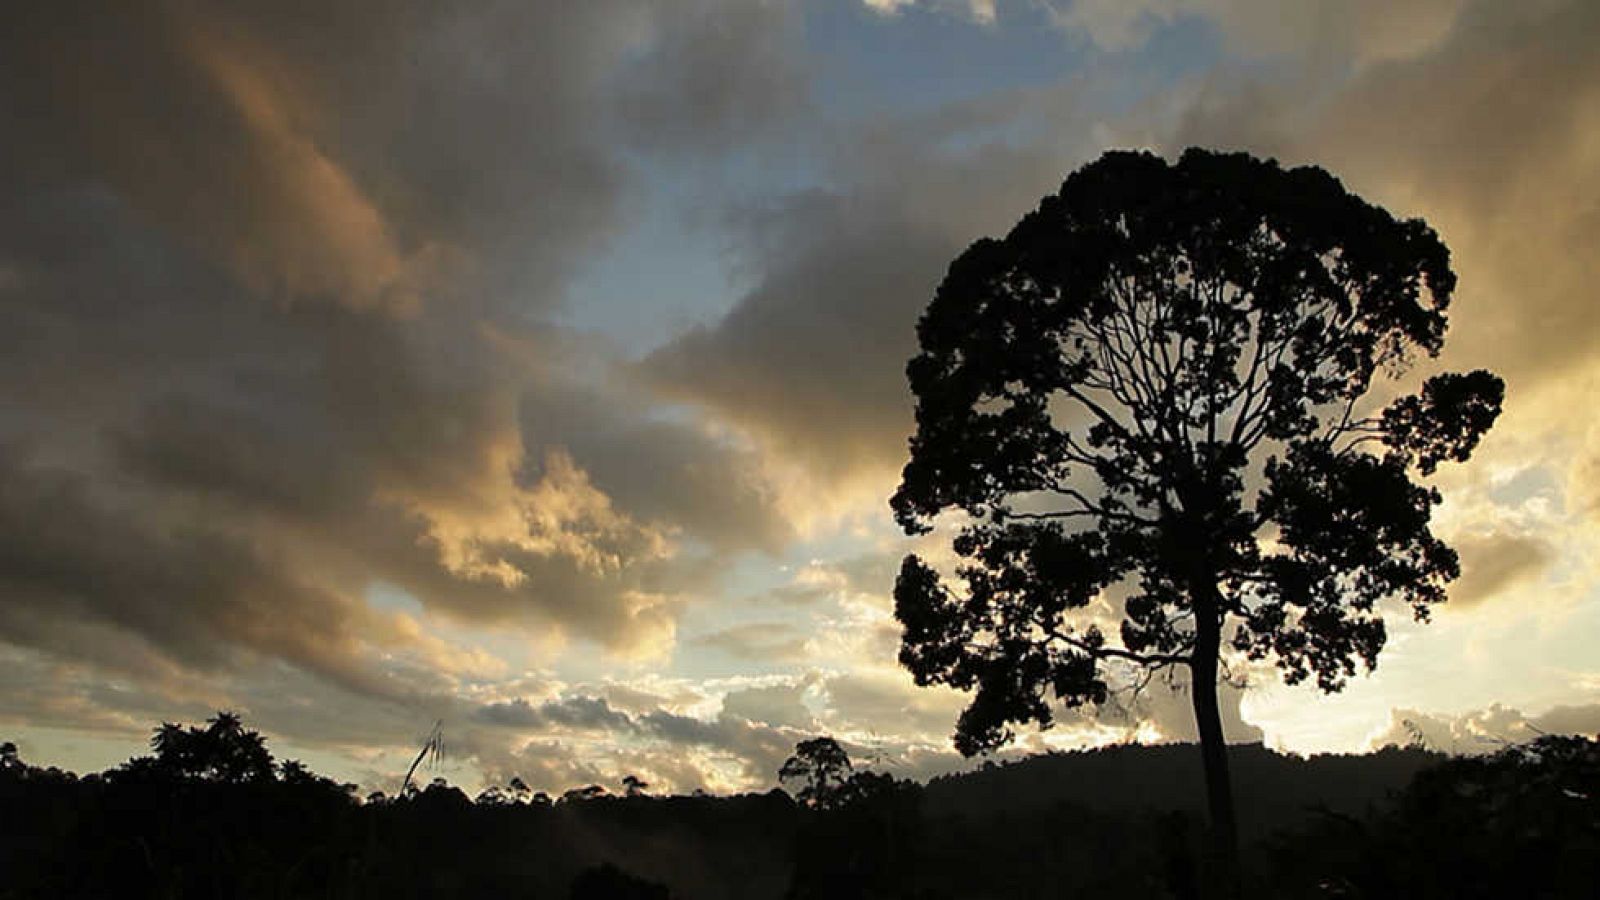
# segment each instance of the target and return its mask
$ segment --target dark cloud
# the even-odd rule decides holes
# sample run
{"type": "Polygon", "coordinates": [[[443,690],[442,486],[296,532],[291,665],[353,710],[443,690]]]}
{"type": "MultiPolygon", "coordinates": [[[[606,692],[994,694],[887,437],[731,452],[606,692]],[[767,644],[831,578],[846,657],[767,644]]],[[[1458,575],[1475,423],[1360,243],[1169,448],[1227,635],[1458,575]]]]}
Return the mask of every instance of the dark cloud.
{"type": "Polygon", "coordinates": [[[617,784],[613,774],[588,759],[583,747],[559,740],[534,740],[512,749],[496,747],[492,752],[477,749],[477,757],[482,765],[486,783],[504,785],[514,777],[520,778],[533,790],[541,790],[555,796],[568,789],[595,784],[617,784]]]}
{"type": "Polygon", "coordinates": [[[1541,714],[1534,716],[1531,721],[1535,728],[1545,733],[1582,735],[1593,738],[1600,738],[1600,702],[1577,705],[1558,705],[1541,714]]]}
{"type": "Polygon", "coordinates": [[[795,683],[746,688],[729,692],[723,699],[722,710],[724,714],[741,718],[750,722],[807,731],[816,729],[815,717],[801,699],[810,685],[806,680],[795,683]]]}
{"type": "Polygon", "coordinates": [[[619,95],[618,108],[624,131],[635,144],[653,150],[709,150],[715,153],[767,135],[805,110],[803,63],[796,52],[803,36],[798,5],[772,0],[733,3],[726,0],[681,0],[672,4],[670,13],[656,19],[650,52],[616,74],[619,95]]]}
{"type": "Polygon", "coordinates": [[[1600,335],[1600,323],[1589,295],[1600,269],[1593,254],[1571,252],[1571,248],[1600,246],[1600,176],[1596,175],[1595,137],[1600,126],[1591,112],[1600,100],[1600,65],[1583,36],[1600,28],[1600,9],[1585,2],[1518,4],[1475,2],[1466,7],[1449,40],[1428,56],[1373,71],[1354,85],[1313,139],[1326,144],[1329,161],[1359,183],[1416,196],[1411,208],[1436,222],[1457,256],[1463,282],[1455,350],[1460,357],[1504,371],[1513,387],[1560,375],[1585,359],[1600,335]]]}
{"type": "Polygon", "coordinates": [[[772,784],[783,762],[792,752],[797,742],[811,736],[798,730],[755,723],[735,716],[724,714],[713,720],[704,720],[658,710],[640,717],[638,723],[653,735],[671,744],[696,747],[715,752],[737,764],[744,779],[751,784],[772,784]]]}
{"type": "Polygon", "coordinates": [[[1579,2],[1500,3],[1479,1],[1459,4],[1450,28],[1416,51],[1341,80],[1310,82],[1289,77],[1239,91],[1234,83],[1220,85],[1192,107],[1177,131],[1160,142],[1175,148],[1191,143],[1239,146],[1328,167],[1359,193],[1406,215],[1422,216],[1437,228],[1451,248],[1461,279],[1448,355],[1502,372],[1515,393],[1563,376],[1585,360],[1600,332],[1589,290],[1599,272],[1594,255],[1570,250],[1600,244],[1600,178],[1596,177],[1594,108],[1600,95],[1600,66],[1584,37],[1600,26],[1595,4],[1579,2]]]}
{"type": "MultiPolygon", "coordinates": [[[[751,456],[627,399],[627,385],[594,376],[611,364],[541,320],[555,309],[564,277],[620,225],[619,202],[630,190],[604,123],[619,100],[616,75],[643,58],[668,68],[696,65],[678,28],[714,29],[723,12],[740,35],[766,27],[728,4],[696,3],[688,19],[653,4],[619,0],[564,8],[507,4],[456,9],[418,2],[359,12],[309,3],[156,4],[104,9],[69,2],[20,10],[0,40],[0,189],[0,303],[9,323],[0,339],[0,444],[4,444],[0,637],[151,672],[173,664],[214,672],[273,657],[370,691],[389,692],[373,669],[373,648],[421,645],[405,624],[366,605],[367,588],[380,581],[453,618],[575,633],[626,653],[663,653],[685,594],[709,585],[717,564],[693,545],[776,548],[789,535],[751,456]],[[127,649],[99,654],[76,640],[88,629],[127,649]]],[[[681,121],[721,128],[730,108],[684,108],[681,121]]],[[[763,64],[745,99],[788,88],[763,64]]],[[[695,104],[701,98],[670,94],[660,104],[695,104]]]]}
{"type": "Polygon", "coordinates": [[[12,640],[42,645],[58,653],[93,656],[95,647],[73,646],[62,639],[85,636],[81,624],[109,625],[135,636],[169,659],[200,670],[223,667],[240,651],[279,656],[340,681],[368,684],[358,662],[360,642],[382,634],[363,608],[317,584],[299,581],[275,558],[236,536],[189,522],[153,523],[147,514],[113,508],[92,498],[83,477],[24,464],[9,454],[0,458],[0,533],[5,536],[0,554],[0,630],[12,640]]]}
{"type": "Polygon", "coordinates": [[[555,735],[570,742],[589,732],[594,754],[606,758],[604,765],[545,759],[541,768],[553,770],[539,776],[545,784],[562,783],[571,787],[574,772],[583,771],[589,780],[612,785],[628,772],[644,772],[660,781],[656,788],[688,791],[718,781],[712,765],[732,763],[740,774],[741,786],[771,785],[782,762],[806,733],[788,725],[748,719],[726,708],[716,718],[699,718],[657,708],[635,715],[624,713],[598,698],[570,697],[535,704],[522,700],[490,704],[479,709],[475,718],[499,728],[518,729],[536,736],[508,758],[504,742],[472,731],[468,742],[490,772],[508,771],[519,760],[525,763],[555,735]]]}
{"type": "Polygon", "coordinates": [[[1523,535],[1493,534],[1457,541],[1454,545],[1462,560],[1462,576],[1449,590],[1450,608],[1469,608],[1490,600],[1511,588],[1538,578],[1555,559],[1557,550],[1546,540],[1523,535]]]}
{"type": "Polygon", "coordinates": [[[477,712],[480,719],[494,725],[527,729],[542,729],[557,728],[587,730],[606,730],[623,732],[635,729],[631,716],[612,708],[606,700],[592,697],[572,697],[533,704],[523,698],[485,705],[477,712]]]}

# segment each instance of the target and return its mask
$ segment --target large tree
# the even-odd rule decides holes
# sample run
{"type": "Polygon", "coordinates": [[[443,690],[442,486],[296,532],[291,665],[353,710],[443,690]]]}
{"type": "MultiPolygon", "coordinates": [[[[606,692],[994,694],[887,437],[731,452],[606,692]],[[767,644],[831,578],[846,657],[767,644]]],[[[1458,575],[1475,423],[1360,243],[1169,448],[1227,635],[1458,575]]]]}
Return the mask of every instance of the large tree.
{"type": "Polygon", "coordinates": [[[1457,555],[1429,530],[1439,492],[1419,482],[1444,461],[1464,461],[1500,412],[1504,385],[1488,371],[1436,375],[1408,397],[1380,387],[1441,350],[1455,280],[1445,245],[1422,220],[1395,217],[1355,196],[1318,167],[1285,169],[1247,155],[1189,150],[1175,165],[1147,153],[1111,152],[1073,174],[1002,240],[981,239],[954,261],[917,328],[921,351],[907,365],[918,425],[892,509],[907,533],[927,533],[941,513],[955,510],[956,582],[913,554],[905,559],[895,589],[896,614],[904,629],[900,659],[921,685],[944,684],[975,693],[957,725],[956,744],[966,755],[993,749],[1011,738],[1014,724],[1050,724],[1056,708],[1103,703],[1119,680],[1173,667],[1187,669],[1214,830],[1231,856],[1237,835],[1216,687],[1226,652],[1276,664],[1289,684],[1311,678],[1325,691],[1338,691],[1359,668],[1372,669],[1385,642],[1384,608],[1406,609],[1423,621],[1459,572],[1457,555]]]}

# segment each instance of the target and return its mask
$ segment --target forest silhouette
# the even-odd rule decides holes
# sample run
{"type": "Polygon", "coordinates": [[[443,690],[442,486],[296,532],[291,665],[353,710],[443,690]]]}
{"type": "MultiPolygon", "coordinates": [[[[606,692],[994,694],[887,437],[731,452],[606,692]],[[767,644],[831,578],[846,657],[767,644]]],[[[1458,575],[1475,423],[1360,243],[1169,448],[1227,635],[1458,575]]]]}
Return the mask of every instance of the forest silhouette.
{"type": "MultiPolygon", "coordinates": [[[[263,737],[223,712],[203,726],[162,725],[154,731],[151,753],[104,772],[80,776],[20,759],[14,744],[0,745],[1,898],[284,898],[343,897],[757,898],[1182,898],[1208,895],[1200,756],[1190,745],[1124,746],[1032,757],[920,784],[868,769],[803,784],[826,786],[799,802],[783,791],[722,797],[571,791],[555,800],[507,784],[470,797],[441,779],[397,797],[369,796],[271,754],[263,737]]],[[[1586,738],[1547,736],[1485,756],[1453,758],[1415,745],[1363,755],[1290,756],[1252,745],[1234,747],[1246,888],[1262,897],[1588,897],[1600,871],[1600,743],[1586,738]]]]}

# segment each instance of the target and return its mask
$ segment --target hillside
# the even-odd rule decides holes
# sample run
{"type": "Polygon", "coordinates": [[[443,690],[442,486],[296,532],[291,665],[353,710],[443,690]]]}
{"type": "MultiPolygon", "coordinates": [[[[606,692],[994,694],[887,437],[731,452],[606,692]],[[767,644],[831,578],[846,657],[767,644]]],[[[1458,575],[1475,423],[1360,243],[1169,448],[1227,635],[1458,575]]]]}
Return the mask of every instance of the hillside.
{"type": "MultiPolygon", "coordinates": [[[[515,803],[502,794],[477,801],[442,782],[403,798],[358,802],[346,787],[287,763],[275,763],[262,743],[250,766],[230,768],[207,764],[205,754],[134,759],[116,770],[84,776],[28,765],[11,751],[0,774],[0,897],[663,897],[653,884],[679,899],[917,897],[919,898],[1060,897],[1065,890],[1122,897],[1183,897],[1204,875],[1200,776],[1196,747],[1131,746],[1040,756],[917,784],[877,774],[858,778],[848,798],[821,812],[796,803],[782,791],[731,797],[601,797],[515,803]]],[[[1251,869],[1261,873],[1281,871],[1286,847],[1296,847],[1296,834],[1345,828],[1330,839],[1325,833],[1310,845],[1320,853],[1361,846],[1398,807],[1390,801],[1432,778],[1458,778],[1461,766],[1438,754],[1392,748],[1372,755],[1301,758],[1271,752],[1257,744],[1233,749],[1235,774],[1251,869]]],[[[1518,774],[1500,778],[1498,789],[1473,788],[1479,798],[1521,784],[1518,774]]],[[[1289,876],[1297,879],[1304,848],[1288,850],[1289,876]]]]}
{"type": "MultiPolygon", "coordinates": [[[[1032,811],[1067,804],[1105,813],[1127,814],[1172,811],[1204,816],[1204,784],[1197,747],[1174,744],[1154,746],[1123,745],[1088,751],[1029,757],[1021,761],[935,779],[926,788],[923,807],[930,816],[966,815],[983,817],[1006,812],[1032,811]]],[[[1417,772],[1447,757],[1419,749],[1387,748],[1375,754],[1298,756],[1276,753],[1257,743],[1232,746],[1230,757],[1242,829],[1247,840],[1302,821],[1309,810],[1324,809],[1344,815],[1360,815],[1406,785],[1417,772]]]]}

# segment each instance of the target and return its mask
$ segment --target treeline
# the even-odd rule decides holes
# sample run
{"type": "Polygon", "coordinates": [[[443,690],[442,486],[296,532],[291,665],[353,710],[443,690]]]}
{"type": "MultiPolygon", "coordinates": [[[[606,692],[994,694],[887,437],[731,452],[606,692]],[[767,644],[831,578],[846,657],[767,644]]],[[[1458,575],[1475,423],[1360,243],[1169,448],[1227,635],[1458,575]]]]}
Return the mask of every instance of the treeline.
{"type": "MultiPolygon", "coordinates": [[[[511,898],[1013,898],[1052,897],[1184,898],[1205,896],[1208,869],[1193,747],[1125,747],[1049,756],[939,779],[926,787],[882,773],[852,771],[825,738],[803,744],[785,768],[807,780],[795,800],[782,791],[732,797],[652,797],[636,782],[621,796],[579,789],[551,802],[516,784],[471,797],[441,781],[392,797],[358,798],[354,788],[317,775],[293,760],[273,760],[264,740],[231,715],[221,714],[202,726],[156,729],[151,754],[102,773],[82,776],[29,764],[7,743],[0,756],[0,898],[247,898],[484,897],[511,898]]],[[[1253,747],[1235,748],[1251,894],[1260,897],[1591,897],[1600,872],[1600,744],[1581,738],[1547,737],[1485,757],[1450,759],[1418,749],[1391,749],[1371,756],[1294,759],[1253,747]]]]}

